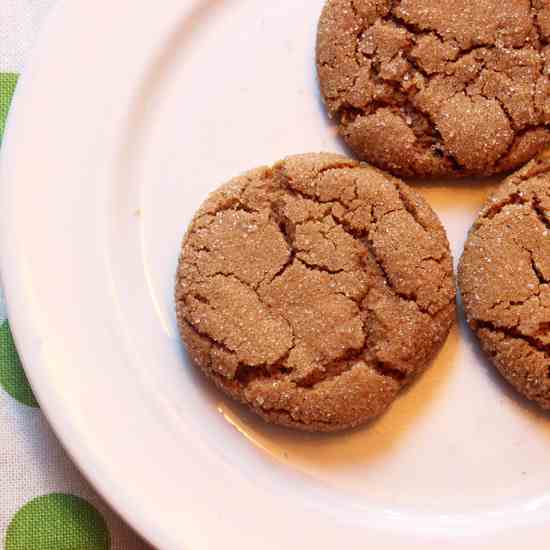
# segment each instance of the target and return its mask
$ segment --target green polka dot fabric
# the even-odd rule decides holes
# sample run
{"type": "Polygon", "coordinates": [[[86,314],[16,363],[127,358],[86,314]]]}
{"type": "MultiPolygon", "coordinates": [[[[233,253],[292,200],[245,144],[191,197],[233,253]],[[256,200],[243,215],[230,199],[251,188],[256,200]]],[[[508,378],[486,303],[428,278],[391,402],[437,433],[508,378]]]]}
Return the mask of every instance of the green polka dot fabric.
{"type": "Polygon", "coordinates": [[[6,534],[5,543],[6,550],[25,550],[30,548],[41,550],[108,550],[111,546],[109,530],[103,517],[89,502],[76,496],[56,493],[35,498],[26,504],[16,513],[11,521],[6,534]]]}
{"type": "Polygon", "coordinates": [[[15,90],[16,84],[18,79],[18,75],[14,73],[0,73],[0,145],[1,143],[1,138],[3,135],[11,98],[15,90]]]}
{"type": "Polygon", "coordinates": [[[13,339],[8,320],[6,318],[0,326],[0,384],[5,391],[12,397],[21,403],[30,407],[37,407],[38,405],[27,379],[17,352],[13,339]]]}
{"type": "MultiPolygon", "coordinates": [[[[2,474],[0,505],[0,550],[140,550],[150,548],[108,507],[83,478],[61,447],[43,415],[23,368],[6,311],[6,300],[0,288],[0,470],[2,474]]],[[[42,21],[56,0],[0,0],[0,149],[5,135],[6,121],[9,127],[9,110],[26,57],[42,21]]]]}

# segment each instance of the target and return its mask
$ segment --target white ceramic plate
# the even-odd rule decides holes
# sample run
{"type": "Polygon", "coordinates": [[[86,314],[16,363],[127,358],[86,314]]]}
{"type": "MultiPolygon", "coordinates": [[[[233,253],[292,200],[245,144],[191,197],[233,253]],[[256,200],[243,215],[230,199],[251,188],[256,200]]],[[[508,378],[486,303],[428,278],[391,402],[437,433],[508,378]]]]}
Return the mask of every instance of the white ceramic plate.
{"type": "MultiPolygon", "coordinates": [[[[511,392],[484,361],[463,324],[454,330],[434,366],[380,420],[363,429],[334,436],[303,435],[268,426],[216,393],[189,365],[176,334],[172,289],[180,240],[194,210],[216,185],[255,165],[272,162],[290,153],[342,149],[319,101],[313,62],[316,24],[323,0],[262,2],[255,0],[163,0],[159,2],[73,0],[61,3],[46,28],[18,92],[3,153],[0,196],[2,268],[11,321],[27,372],[45,413],[76,462],[107,499],[143,535],[161,549],[280,549],[285,548],[407,550],[475,547],[481,549],[547,548],[550,512],[550,420],[511,392]]],[[[456,258],[460,254],[467,230],[491,185],[444,183],[420,187],[447,226],[456,258]]]]}

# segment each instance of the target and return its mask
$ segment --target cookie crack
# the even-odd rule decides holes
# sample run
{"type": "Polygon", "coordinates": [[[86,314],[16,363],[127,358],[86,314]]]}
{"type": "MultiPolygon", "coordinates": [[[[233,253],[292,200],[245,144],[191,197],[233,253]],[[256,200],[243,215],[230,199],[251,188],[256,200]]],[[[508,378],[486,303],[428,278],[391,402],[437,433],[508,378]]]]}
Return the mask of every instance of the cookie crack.
{"type": "MultiPolygon", "coordinates": [[[[222,271],[207,275],[200,271],[196,263],[193,263],[198,270],[205,279],[211,279],[218,276],[232,278],[240,284],[254,292],[260,304],[264,307],[276,318],[285,322],[289,329],[292,336],[292,343],[287,353],[295,347],[296,343],[296,336],[292,325],[284,315],[274,313],[271,306],[263,300],[259,292],[259,285],[253,285],[248,283],[240,278],[232,272],[224,272],[222,271]]],[[[197,292],[193,293],[194,298],[202,303],[207,305],[213,309],[207,297],[197,292]]],[[[281,270],[283,271],[289,266],[285,264],[281,270]]],[[[197,329],[198,333],[206,337],[206,335],[197,329]]],[[[224,341],[217,343],[224,346],[225,345],[224,341]]],[[[230,348],[225,347],[228,352],[230,348]]],[[[274,275],[272,282],[276,277],[274,275]]]]}
{"type": "MultiPolygon", "coordinates": [[[[206,229],[215,222],[215,219],[218,214],[229,211],[240,211],[252,214],[257,214],[262,210],[250,206],[243,197],[245,186],[244,186],[238,191],[238,196],[234,196],[227,199],[227,202],[221,205],[212,211],[206,211],[201,215],[196,217],[195,223],[206,217],[212,217],[211,221],[201,229],[206,229]]],[[[261,176],[261,181],[265,181],[269,180],[270,174],[266,173],[261,176]]]]}
{"type": "MultiPolygon", "coordinates": [[[[434,28],[427,26],[424,28],[415,23],[410,22],[395,13],[395,10],[399,4],[392,7],[391,14],[385,18],[388,22],[392,22],[416,36],[424,36],[428,34],[433,34],[439,38],[444,43],[455,42],[460,50],[461,54],[457,59],[460,59],[461,55],[466,55],[472,51],[481,48],[494,49],[498,48],[497,44],[490,42],[489,43],[483,42],[474,43],[465,49],[456,39],[450,38],[446,38],[441,32],[434,28]]],[[[525,42],[520,46],[506,46],[507,49],[519,50],[525,48],[525,42]]],[[[533,26],[540,28],[537,22],[533,21],[533,26]]],[[[530,0],[532,4],[534,0],[530,0]]]]}
{"type": "Polygon", "coordinates": [[[449,41],[438,31],[429,27],[423,28],[413,23],[407,21],[395,13],[395,10],[399,4],[393,6],[391,11],[389,15],[384,18],[382,18],[388,22],[391,22],[412,34],[415,36],[423,36],[429,34],[433,34],[437,36],[443,43],[449,41]]]}
{"type": "Polygon", "coordinates": [[[363,358],[364,350],[364,346],[362,350],[356,353],[344,354],[344,356],[322,366],[317,373],[310,381],[295,381],[295,385],[300,388],[307,389],[315,389],[320,385],[334,380],[358,366],[358,361],[363,358]]]}
{"type": "MultiPolygon", "coordinates": [[[[350,8],[359,29],[355,36],[353,60],[357,71],[349,75],[350,83],[340,89],[331,99],[338,100],[330,111],[341,127],[342,133],[346,136],[354,130],[350,129],[359,119],[371,117],[383,109],[389,109],[407,123],[408,117],[404,111],[424,117],[428,129],[412,128],[416,138],[415,145],[419,155],[428,154],[445,159],[450,171],[456,174],[463,173],[467,169],[447,147],[433,119],[432,113],[417,107],[413,101],[419,86],[403,87],[403,81],[396,82],[389,78],[381,77],[375,53],[369,54],[359,49],[365,32],[373,25],[367,25],[353,1],[350,0],[350,8]],[[391,87],[394,91],[393,95],[380,95],[360,106],[353,105],[344,97],[356,87],[361,66],[361,59],[367,59],[370,63],[370,81],[376,85],[377,81],[391,87]]],[[[383,16],[380,12],[377,20],[407,32],[411,36],[410,45],[401,49],[399,54],[407,61],[415,73],[429,80],[438,75],[447,74],[450,78],[449,68],[477,50],[493,51],[504,47],[496,41],[478,41],[464,47],[454,38],[445,36],[435,28],[422,26],[408,21],[396,12],[401,2],[394,1],[388,14],[383,16]],[[433,36],[445,44],[453,43],[457,46],[459,53],[445,63],[447,68],[429,73],[417,62],[411,52],[421,38],[428,35],[433,36]]],[[[516,124],[511,113],[502,100],[497,97],[488,97],[482,93],[468,94],[497,101],[515,135],[508,147],[486,168],[494,171],[508,158],[526,132],[546,127],[546,124],[531,124],[521,129],[516,124]]],[[[538,43],[528,44],[529,37],[520,45],[506,46],[506,50],[520,51],[533,47],[540,55],[541,45],[546,43],[538,19],[539,10],[531,0],[531,12],[532,26],[539,38],[538,43]]],[[[478,59],[481,65],[473,76],[465,82],[457,93],[464,92],[467,86],[478,77],[485,66],[484,60],[478,59]]],[[[403,168],[415,173],[415,167],[403,168]]]]}
{"type": "MultiPolygon", "coordinates": [[[[519,189],[512,193],[499,202],[490,207],[476,223],[475,228],[479,228],[481,220],[492,220],[503,211],[506,207],[515,206],[529,206],[529,210],[533,212],[544,226],[550,231],[550,220],[547,219],[545,211],[540,202],[539,198],[535,196],[529,203],[522,193],[519,189]]],[[[515,244],[529,254],[533,272],[536,276],[539,282],[539,294],[540,292],[540,286],[549,282],[544,276],[536,262],[534,255],[534,250],[527,247],[513,236],[513,240],[515,244]]]]}
{"type": "Polygon", "coordinates": [[[509,195],[499,202],[493,205],[488,209],[485,212],[475,226],[479,226],[481,220],[491,220],[503,211],[507,206],[518,205],[525,205],[527,202],[520,191],[517,191],[509,195]]]}
{"type": "MultiPolygon", "coordinates": [[[[358,70],[360,66],[359,60],[360,52],[360,43],[362,36],[366,30],[363,19],[360,15],[355,4],[354,0],[350,0],[350,7],[354,15],[356,20],[360,21],[359,25],[359,29],[356,34],[355,45],[354,57],[358,70]]],[[[357,74],[354,78],[350,89],[355,86],[359,75],[357,74]]]]}
{"type": "Polygon", "coordinates": [[[514,176],[510,181],[517,187],[518,187],[525,181],[534,177],[544,174],[550,173],[550,150],[547,150],[546,152],[539,155],[528,165],[529,169],[517,177],[514,176]]]}
{"type": "Polygon", "coordinates": [[[494,323],[489,321],[474,320],[470,322],[472,329],[478,334],[481,330],[487,330],[494,333],[503,335],[507,338],[524,341],[532,348],[544,354],[550,360],[550,345],[545,344],[535,336],[531,336],[521,333],[517,327],[502,327],[498,326],[494,323]]]}
{"type": "MultiPolygon", "coordinates": [[[[277,206],[273,205],[272,209],[275,214],[281,231],[292,253],[287,263],[282,269],[282,273],[298,261],[308,269],[314,270],[332,276],[346,272],[347,269],[331,270],[325,266],[310,263],[298,254],[302,251],[297,249],[293,237],[297,226],[302,224],[295,224],[284,215],[277,206]],[[289,226],[293,228],[289,231],[289,226]]],[[[327,204],[331,205],[338,204],[348,213],[349,207],[340,200],[321,201],[316,192],[312,195],[308,195],[292,187],[292,180],[277,167],[278,173],[286,191],[290,196],[298,196],[305,200],[314,200],[322,204],[327,204]]],[[[405,374],[389,365],[381,363],[377,358],[373,358],[367,363],[381,375],[390,377],[400,383],[406,378],[405,374]]],[[[344,162],[333,163],[316,172],[314,179],[332,170],[357,168],[356,163],[344,162]]],[[[401,210],[409,211],[415,222],[426,231],[419,219],[413,205],[407,206],[408,202],[400,188],[394,183],[396,189],[399,194],[403,206],[401,210]]],[[[350,365],[346,369],[332,375],[324,375],[313,384],[301,384],[295,380],[294,384],[298,387],[313,388],[324,381],[336,378],[348,370],[352,369],[355,365],[350,365]]],[[[340,363],[362,357],[367,349],[366,341],[361,351],[351,350],[334,361],[340,363]]],[[[330,214],[335,224],[341,227],[347,233],[355,239],[361,241],[364,234],[358,237],[356,231],[352,231],[343,223],[330,214]]],[[[368,290],[364,297],[357,299],[340,292],[335,292],[356,303],[360,312],[365,312],[362,303],[368,293],[368,290]]],[[[377,263],[389,284],[389,277],[385,272],[378,259],[374,256],[377,263]]],[[[427,314],[412,298],[401,295],[400,297],[414,303],[423,312],[427,314]]],[[[363,324],[363,332],[367,340],[368,330],[363,324]]],[[[331,368],[331,364],[322,366],[325,370],[331,368]]],[[[397,293],[390,283],[391,292],[397,293]]],[[[357,191],[355,187],[354,191],[357,198],[357,191]]],[[[307,223],[307,220],[301,223],[307,223]]]]}
{"type": "Polygon", "coordinates": [[[368,345],[366,344],[358,351],[351,350],[342,357],[331,362],[323,366],[325,373],[322,379],[318,379],[310,383],[300,383],[296,382],[296,386],[306,389],[313,389],[324,383],[334,380],[346,373],[361,366],[361,362],[366,366],[371,368],[376,371],[379,375],[392,379],[400,385],[404,384],[407,378],[407,374],[380,361],[374,356],[367,357],[368,345]]]}
{"type": "Polygon", "coordinates": [[[267,364],[252,366],[241,363],[237,366],[233,379],[246,388],[253,382],[262,379],[271,379],[277,375],[283,376],[283,375],[292,373],[293,369],[288,367],[284,366],[284,362],[288,357],[291,350],[288,351],[286,355],[274,364],[267,364]]]}
{"type": "MultiPolygon", "coordinates": [[[[432,114],[427,111],[419,109],[413,101],[415,94],[403,88],[401,82],[397,83],[381,76],[378,64],[373,62],[370,66],[370,80],[374,82],[378,81],[392,88],[396,97],[381,97],[374,99],[359,107],[352,105],[347,99],[342,99],[337,108],[332,110],[332,115],[343,128],[347,128],[355,123],[359,118],[372,116],[382,109],[390,109],[407,123],[408,116],[403,112],[426,118],[429,125],[429,132],[420,135],[413,129],[416,139],[415,145],[425,151],[431,151],[436,156],[443,156],[451,163],[455,171],[460,172],[463,167],[455,156],[444,148],[437,148],[437,145],[443,143],[443,139],[433,119],[432,114]],[[427,146],[421,142],[431,137],[431,144],[427,146]]],[[[413,57],[409,55],[413,45],[407,50],[403,50],[404,57],[417,72],[430,79],[430,76],[417,63],[413,57]]],[[[353,78],[351,84],[338,92],[345,94],[354,88],[359,77],[358,71],[353,78]]],[[[382,18],[388,22],[393,22],[396,26],[400,27],[399,21],[394,21],[390,19],[382,18]]],[[[359,37],[354,45],[358,53],[359,42],[359,37]]],[[[372,61],[373,57],[362,54],[366,58],[372,61]]],[[[364,27],[359,36],[365,32],[364,27]]],[[[341,99],[336,96],[332,99],[341,99]]]]}
{"type": "MultiPolygon", "coordinates": [[[[536,275],[539,282],[539,287],[544,284],[547,284],[549,281],[545,279],[542,273],[535,260],[533,251],[530,251],[531,261],[532,268],[535,275],[536,275]]],[[[539,289],[539,295],[540,293],[540,287],[539,289]]]]}
{"type": "MultiPolygon", "coordinates": [[[[407,62],[419,73],[427,79],[431,78],[430,74],[423,68],[411,54],[413,47],[412,47],[407,50],[403,50],[403,54],[407,62]]],[[[433,74],[439,74],[437,71],[433,74]]],[[[427,33],[430,34],[432,33],[427,33]]],[[[416,46],[416,41],[415,44],[416,46]]]]}
{"type": "MultiPolygon", "coordinates": [[[[415,305],[421,313],[425,314],[433,318],[452,301],[451,300],[437,311],[431,313],[428,307],[423,307],[418,304],[417,297],[414,293],[409,294],[399,291],[392,282],[389,274],[385,268],[381,259],[376,252],[374,243],[372,239],[372,232],[376,230],[376,226],[384,216],[395,211],[391,211],[384,214],[373,222],[368,230],[359,232],[355,230],[346,223],[334,218],[335,222],[343,228],[349,235],[363,243],[367,251],[371,256],[379,268],[387,286],[394,295],[402,299],[415,305]]],[[[439,260],[435,260],[439,263],[444,262],[444,256],[439,260]]]]}
{"type": "Polygon", "coordinates": [[[292,424],[297,424],[301,426],[308,427],[315,425],[322,425],[331,427],[335,426],[338,422],[333,422],[320,418],[316,418],[314,422],[307,423],[300,419],[294,417],[291,413],[289,409],[279,408],[268,408],[263,406],[256,402],[253,402],[252,405],[265,413],[285,416],[288,422],[292,424]]]}
{"type": "MultiPolygon", "coordinates": [[[[483,93],[478,94],[488,101],[494,100],[498,103],[505,116],[507,119],[510,126],[516,135],[519,130],[516,125],[509,110],[502,99],[496,95],[493,97],[489,97],[483,93]]],[[[511,147],[514,143],[514,140],[512,140],[511,146],[509,146],[506,152],[501,155],[497,161],[506,156],[511,151],[511,147]]],[[[527,127],[522,130],[528,129],[532,129],[532,127],[527,127]]]]}
{"type": "Polygon", "coordinates": [[[378,360],[375,360],[371,366],[376,371],[382,376],[391,378],[399,384],[402,385],[406,383],[408,377],[406,373],[399,370],[393,367],[378,360]]]}
{"type": "Polygon", "coordinates": [[[546,229],[550,230],[550,221],[547,217],[546,211],[543,207],[540,199],[538,196],[534,196],[531,203],[531,207],[534,212],[537,216],[540,221],[546,228],[546,229]]]}
{"type": "Polygon", "coordinates": [[[368,295],[368,290],[363,294],[359,297],[357,297],[350,295],[344,291],[338,290],[334,290],[335,294],[340,295],[354,302],[362,313],[364,312],[363,303],[365,299],[368,295]]]}
{"type": "Polygon", "coordinates": [[[264,285],[269,285],[273,283],[277,279],[284,275],[287,270],[293,265],[296,254],[294,250],[291,250],[289,257],[285,263],[282,266],[278,272],[274,274],[272,278],[267,282],[265,278],[259,283],[258,288],[264,285]]]}
{"type": "Polygon", "coordinates": [[[501,162],[509,156],[518,142],[529,132],[535,130],[547,128],[547,125],[543,124],[537,125],[530,125],[523,128],[514,133],[514,138],[510,144],[507,148],[499,157],[493,164],[492,166],[496,166],[497,164],[501,162]]]}
{"type": "MultiPolygon", "coordinates": [[[[506,302],[507,306],[505,309],[508,311],[513,307],[516,306],[523,306],[530,298],[526,299],[528,300],[516,301],[512,301],[506,302]]],[[[499,300],[493,304],[489,309],[489,311],[493,312],[496,308],[503,304],[504,302],[503,300],[499,300]]]]}
{"type": "Polygon", "coordinates": [[[318,171],[318,176],[334,170],[351,169],[355,169],[359,168],[355,161],[338,161],[340,162],[335,162],[329,165],[322,168],[318,171]]]}
{"type": "MultiPolygon", "coordinates": [[[[219,341],[215,339],[209,334],[197,328],[197,326],[186,319],[181,319],[181,322],[185,324],[188,328],[200,336],[208,341],[211,347],[215,347],[221,350],[225,353],[232,355],[234,357],[237,355],[235,351],[231,350],[223,341],[219,341]]],[[[209,360],[211,364],[211,357],[209,353],[209,360]]]]}
{"type": "MultiPolygon", "coordinates": [[[[402,209],[394,209],[384,213],[383,216],[385,216],[398,211],[403,210],[409,213],[417,225],[429,234],[430,228],[421,219],[416,208],[412,202],[407,198],[398,182],[392,180],[392,184],[397,192],[402,205],[402,209]]],[[[306,200],[315,200],[320,203],[330,205],[338,204],[343,208],[346,214],[352,213],[360,207],[358,207],[354,210],[350,209],[348,205],[344,204],[341,200],[335,199],[327,201],[323,201],[318,197],[316,191],[314,196],[309,196],[298,190],[290,186],[292,180],[282,173],[285,188],[288,193],[292,195],[297,195],[306,200]]],[[[359,233],[352,229],[350,225],[344,220],[339,220],[332,212],[330,215],[335,223],[343,228],[348,234],[356,239],[360,239],[365,236],[369,232],[359,233]]],[[[326,167],[319,171],[317,177],[329,171],[345,168],[354,169],[359,169],[352,164],[344,163],[340,163],[326,167]]],[[[358,199],[357,188],[355,185],[354,189],[355,199],[358,199]]],[[[376,219],[374,223],[379,223],[380,219],[376,219]]],[[[307,220],[297,225],[298,226],[310,220],[307,220]]],[[[289,244],[293,248],[294,244],[289,244]]]]}
{"type": "MultiPolygon", "coordinates": [[[[495,166],[509,156],[518,142],[529,132],[546,127],[544,124],[530,124],[520,128],[515,122],[512,115],[502,99],[496,95],[494,96],[487,96],[483,91],[475,94],[489,101],[493,100],[497,102],[501,108],[514,134],[514,138],[503,153],[493,162],[492,166],[495,166]]],[[[535,90],[533,88],[532,95],[533,107],[536,111],[536,107],[534,99],[535,90]]],[[[478,74],[475,78],[479,77],[485,66],[484,62],[478,74]]],[[[492,70],[496,73],[502,73],[502,71],[492,70]]],[[[517,49],[525,49],[523,47],[517,49]]]]}
{"type": "Polygon", "coordinates": [[[377,113],[380,109],[391,108],[398,109],[400,105],[391,99],[379,99],[370,101],[365,105],[360,108],[351,105],[348,101],[344,100],[342,103],[334,113],[334,116],[341,125],[347,127],[355,123],[360,117],[367,117],[377,113]]]}
{"type": "MultiPolygon", "coordinates": [[[[314,190],[313,195],[309,195],[298,189],[292,187],[293,179],[286,174],[278,169],[278,174],[284,187],[285,192],[289,194],[292,197],[298,197],[308,201],[315,201],[320,204],[329,205],[339,204],[343,209],[347,210],[349,208],[339,199],[335,199],[327,201],[321,200],[318,196],[317,189],[314,190]]],[[[360,170],[360,167],[353,163],[339,162],[341,163],[335,163],[318,171],[313,179],[315,179],[331,170],[346,169],[355,169],[360,170]]],[[[301,223],[305,223],[310,220],[306,220],[301,223]]]]}
{"type": "MultiPolygon", "coordinates": [[[[374,62],[370,69],[373,80],[377,79],[393,89],[396,97],[385,97],[370,101],[360,108],[350,105],[348,101],[344,100],[335,113],[335,117],[343,127],[347,128],[355,123],[359,118],[372,116],[382,109],[388,109],[398,116],[409,126],[408,119],[414,117],[424,118],[429,127],[428,131],[420,133],[413,126],[412,130],[415,136],[415,147],[425,152],[429,151],[437,157],[442,157],[448,160],[456,172],[461,172],[464,168],[455,156],[442,145],[444,141],[431,113],[418,107],[414,102],[415,94],[403,89],[402,84],[382,78],[374,62]]],[[[425,76],[429,77],[405,51],[404,55],[416,71],[425,76]]]]}
{"type": "Polygon", "coordinates": [[[368,249],[368,251],[378,266],[384,279],[386,285],[392,292],[396,296],[414,305],[420,311],[432,317],[434,316],[426,309],[420,306],[417,301],[417,297],[414,292],[409,294],[398,290],[393,283],[390,276],[385,267],[382,260],[379,257],[376,252],[376,248],[372,240],[369,231],[369,237],[364,241],[368,249]]]}
{"type": "Polygon", "coordinates": [[[422,136],[415,133],[416,141],[416,146],[425,151],[431,151],[436,156],[442,157],[448,160],[452,165],[455,172],[460,172],[464,170],[464,166],[459,162],[458,158],[454,155],[446,148],[444,140],[434,120],[434,116],[431,112],[418,108],[413,102],[411,98],[407,99],[406,107],[414,113],[419,114],[426,118],[429,125],[430,134],[422,136]],[[426,137],[432,140],[432,146],[423,146],[421,140],[426,138],[426,137]]]}
{"type": "Polygon", "coordinates": [[[346,272],[344,268],[337,270],[332,270],[325,266],[318,264],[314,264],[309,262],[299,255],[295,258],[300,262],[306,267],[311,270],[317,271],[331,275],[335,275],[346,272]]]}
{"type": "Polygon", "coordinates": [[[547,42],[544,36],[542,29],[538,20],[539,13],[539,9],[535,5],[535,0],[530,0],[531,13],[533,26],[537,34],[538,41],[542,44],[546,44],[547,42]]]}
{"type": "MultiPolygon", "coordinates": [[[[516,245],[522,249],[529,255],[531,264],[532,270],[534,274],[537,278],[539,282],[539,287],[537,293],[533,293],[539,296],[540,292],[540,285],[546,284],[548,281],[544,277],[537,264],[534,255],[534,250],[527,247],[514,236],[512,240],[514,241],[516,245]]],[[[536,213],[533,200],[531,204],[531,209],[536,213]]]]}
{"type": "Polygon", "coordinates": [[[409,213],[417,225],[425,231],[423,232],[429,233],[430,229],[422,220],[419,215],[416,206],[412,202],[405,194],[401,185],[394,180],[393,183],[405,210],[409,213]]]}
{"type": "MultiPolygon", "coordinates": [[[[211,248],[205,245],[200,245],[200,246],[195,243],[189,243],[190,247],[197,252],[204,252],[208,253],[211,252],[211,248]]],[[[203,231],[205,229],[202,229],[197,232],[203,231]]]]}
{"type": "MultiPolygon", "coordinates": [[[[274,282],[278,278],[282,276],[293,263],[296,256],[296,251],[294,247],[294,243],[288,228],[292,222],[283,214],[275,204],[271,204],[270,214],[274,222],[277,226],[287,245],[289,254],[287,259],[280,268],[267,283],[268,285],[274,282]]],[[[264,279],[258,283],[257,289],[266,283],[266,276],[264,279]]]]}
{"type": "Polygon", "coordinates": [[[524,250],[528,254],[530,258],[531,267],[534,274],[539,282],[539,288],[532,294],[537,296],[540,295],[540,285],[547,283],[542,274],[542,273],[536,263],[534,256],[534,251],[526,247],[514,237],[513,240],[517,246],[524,250]]]}
{"type": "Polygon", "coordinates": [[[238,276],[232,271],[220,271],[222,270],[216,272],[208,274],[201,272],[201,275],[206,279],[211,279],[219,276],[228,278],[232,278],[234,279],[244,286],[253,290],[255,290],[256,286],[249,283],[245,281],[238,276]]]}

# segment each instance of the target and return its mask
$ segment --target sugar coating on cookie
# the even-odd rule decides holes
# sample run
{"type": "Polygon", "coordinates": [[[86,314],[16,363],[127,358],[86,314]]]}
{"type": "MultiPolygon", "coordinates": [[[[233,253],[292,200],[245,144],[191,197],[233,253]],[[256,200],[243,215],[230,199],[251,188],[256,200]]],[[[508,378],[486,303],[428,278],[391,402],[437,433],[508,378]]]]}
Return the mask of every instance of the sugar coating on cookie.
{"type": "Polygon", "coordinates": [[[471,230],[460,264],[459,283],[469,324],[478,337],[484,350],[504,377],[520,392],[546,409],[550,409],[550,154],[540,155],[507,180],[489,200],[471,230]]]}
{"type": "Polygon", "coordinates": [[[322,94],[330,115],[337,120],[343,138],[359,158],[403,176],[486,175],[508,170],[524,164],[550,143],[550,3],[545,0],[328,0],[319,21],[317,49],[317,67],[322,94]]]}
{"type": "Polygon", "coordinates": [[[446,337],[455,316],[455,291],[449,247],[444,229],[426,201],[400,181],[368,166],[332,153],[290,157],[270,168],[259,168],[235,179],[211,194],[194,218],[183,241],[176,283],[176,306],[180,333],[194,362],[225,392],[251,407],[267,421],[310,431],[331,431],[355,426],[384,412],[400,389],[429,362],[446,337]]]}

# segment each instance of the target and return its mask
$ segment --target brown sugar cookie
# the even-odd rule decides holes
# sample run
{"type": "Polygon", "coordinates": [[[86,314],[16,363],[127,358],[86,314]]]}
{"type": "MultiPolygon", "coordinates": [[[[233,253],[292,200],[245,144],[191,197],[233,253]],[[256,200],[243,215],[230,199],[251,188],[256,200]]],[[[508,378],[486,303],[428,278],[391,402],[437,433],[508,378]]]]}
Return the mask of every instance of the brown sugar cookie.
{"type": "Polygon", "coordinates": [[[331,431],[355,426],[384,412],[402,387],[429,362],[448,334],[455,312],[455,291],[449,247],[443,226],[426,202],[402,182],[374,168],[335,154],[311,154],[287,158],[270,168],[259,168],[238,177],[211,194],[193,219],[183,243],[176,280],[176,307],[180,333],[193,360],[220,388],[271,422],[310,431],[331,431]]]}
{"type": "Polygon", "coordinates": [[[488,201],[471,230],[459,268],[459,283],[469,324],[478,337],[484,350],[504,377],[520,392],[546,409],[550,409],[550,154],[541,155],[510,177],[488,201]]]}
{"type": "Polygon", "coordinates": [[[321,91],[329,113],[338,123],[341,135],[357,156],[393,173],[405,176],[487,175],[512,169],[525,163],[550,144],[550,3],[545,0],[328,0],[319,21],[317,48],[317,65],[321,91]]]}

